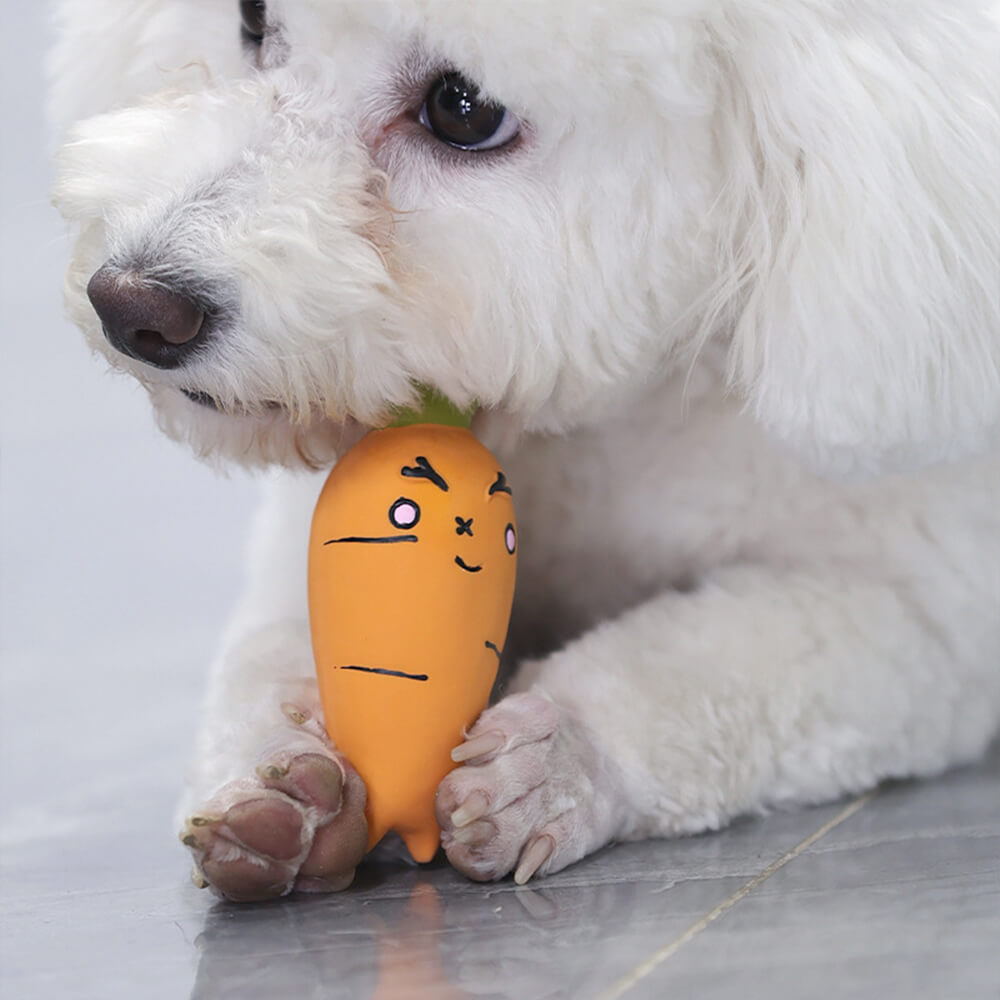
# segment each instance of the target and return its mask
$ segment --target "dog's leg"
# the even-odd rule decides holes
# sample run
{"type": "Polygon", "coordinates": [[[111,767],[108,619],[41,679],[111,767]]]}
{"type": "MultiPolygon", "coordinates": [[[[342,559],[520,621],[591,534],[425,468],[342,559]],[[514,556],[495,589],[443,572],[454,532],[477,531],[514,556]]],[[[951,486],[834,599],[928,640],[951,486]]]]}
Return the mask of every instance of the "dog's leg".
{"type": "Polygon", "coordinates": [[[885,568],[851,575],[745,566],[718,571],[692,594],[664,594],[587,634],[544,661],[526,665],[515,686],[522,691],[482,714],[459,754],[466,760],[439,788],[438,812],[450,861],[473,879],[496,879],[515,869],[517,880],[558,870],[612,840],[690,833],[720,827],[736,816],[786,804],[822,802],[870,787],[883,778],[930,774],[981,754],[1000,720],[1000,580],[986,552],[967,552],[978,561],[946,568],[939,562],[933,575],[892,579],[885,568]]]}
{"type": "Polygon", "coordinates": [[[320,481],[304,477],[285,477],[272,483],[260,514],[252,548],[250,582],[223,653],[213,668],[180,819],[180,835],[195,857],[195,879],[233,900],[267,899],[293,891],[331,892],[349,885],[366,844],[365,789],[362,780],[325,737],[305,613],[305,541],[320,481]]]}

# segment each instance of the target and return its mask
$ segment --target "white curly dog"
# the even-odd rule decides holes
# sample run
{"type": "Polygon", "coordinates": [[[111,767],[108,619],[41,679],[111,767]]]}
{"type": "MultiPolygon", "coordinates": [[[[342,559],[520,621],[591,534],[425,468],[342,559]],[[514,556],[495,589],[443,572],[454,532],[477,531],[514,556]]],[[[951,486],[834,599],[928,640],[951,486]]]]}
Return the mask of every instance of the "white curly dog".
{"type": "Polygon", "coordinates": [[[478,432],[502,458],[519,510],[521,564],[509,653],[517,667],[504,698],[480,717],[437,796],[445,850],[453,865],[476,880],[552,873],[611,842],[716,829],[739,815],[838,798],[892,777],[932,774],[981,754],[1000,723],[1000,109],[996,4],[969,0],[548,0],[257,0],[61,0],[53,62],[52,110],[66,131],[54,198],[77,234],[68,280],[69,309],[95,351],[146,386],[164,428],[203,455],[274,466],[254,536],[248,588],[211,675],[181,826],[200,880],[233,900],[344,888],[364,852],[363,782],[323,736],[306,620],[305,547],[314,497],[336,454],[429,383],[460,405],[478,405],[478,432]]]}

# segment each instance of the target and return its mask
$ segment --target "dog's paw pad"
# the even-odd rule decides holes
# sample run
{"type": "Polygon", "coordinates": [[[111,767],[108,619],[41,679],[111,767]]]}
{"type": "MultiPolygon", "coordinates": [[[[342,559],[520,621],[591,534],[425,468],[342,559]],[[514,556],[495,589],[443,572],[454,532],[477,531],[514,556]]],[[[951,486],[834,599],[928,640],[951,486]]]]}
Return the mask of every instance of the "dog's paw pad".
{"type": "Polygon", "coordinates": [[[328,822],[341,810],[345,779],[345,770],[336,759],[323,754],[306,752],[272,755],[256,768],[257,775],[266,787],[282,792],[307,807],[315,810],[318,823],[328,822]]]}
{"type": "Polygon", "coordinates": [[[304,829],[303,816],[292,804],[278,797],[253,799],[235,803],[228,811],[217,835],[227,836],[238,844],[259,856],[280,861],[290,861],[298,856],[302,849],[304,829]]]}
{"type": "Polygon", "coordinates": [[[325,748],[313,750],[291,750],[268,755],[256,769],[255,777],[229,783],[205,807],[189,817],[181,834],[182,842],[191,849],[195,859],[194,884],[206,884],[228,900],[255,901],[280,897],[294,890],[332,893],[350,885],[367,843],[367,826],[364,815],[366,794],[363,782],[346,761],[325,748]]]}

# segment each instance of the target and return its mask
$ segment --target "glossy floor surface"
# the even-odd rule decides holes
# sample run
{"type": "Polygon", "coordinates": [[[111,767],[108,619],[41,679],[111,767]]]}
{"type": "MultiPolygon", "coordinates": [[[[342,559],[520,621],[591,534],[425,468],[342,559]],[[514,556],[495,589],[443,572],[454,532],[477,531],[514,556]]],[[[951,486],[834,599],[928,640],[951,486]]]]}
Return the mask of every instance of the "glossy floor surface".
{"type": "Polygon", "coordinates": [[[676,842],[618,846],[530,887],[473,885],[444,867],[365,869],[352,890],[337,896],[250,906],[224,905],[193,886],[170,820],[192,734],[204,670],[235,588],[256,485],[247,477],[218,478],[156,432],[139,389],[105,374],[60,316],[61,227],[46,203],[48,169],[40,107],[41,4],[5,7],[2,197],[0,420],[0,639],[3,663],[0,720],[0,996],[50,1000],[197,998],[517,998],[919,998],[947,1000],[1000,997],[1000,750],[980,764],[925,783],[888,786],[870,798],[739,824],[723,833],[676,842]]]}
{"type": "Polygon", "coordinates": [[[31,812],[4,848],[3,976],[11,996],[58,998],[319,998],[445,1000],[452,998],[745,998],[994,998],[1000,995],[1000,753],[985,762],[932,783],[887,787],[870,799],[738,825],[722,833],[678,842],[616,846],[558,875],[528,887],[473,885],[444,866],[363,869],[354,887],[336,896],[240,906],[216,902],[182,878],[185,862],[164,829],[165,783],[150,783],[142,755],[126,764],[109,759],[104,780],[94,776],[90,785],[106,807],[87,820],[87,808],[54,809],[65,771],[52,778],[51,798],[22,803],[31,812]]]}

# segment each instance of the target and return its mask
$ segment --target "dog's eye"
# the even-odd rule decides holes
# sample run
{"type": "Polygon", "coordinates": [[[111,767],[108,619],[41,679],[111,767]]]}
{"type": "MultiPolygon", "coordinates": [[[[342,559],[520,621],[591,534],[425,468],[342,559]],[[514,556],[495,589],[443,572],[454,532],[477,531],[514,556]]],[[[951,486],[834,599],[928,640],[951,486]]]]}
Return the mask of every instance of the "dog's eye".
{"type": "Polygon", "coordinates": [[[494,149],[509,142],[517,136],[520,130],[520,123],[516,116],[502,106],[482,100],[477,87],[458,73],[450,72],[438,78],[429,90],[419,116],[420,123],[444,143],[465,150],[478,151],[494,149]]]}
{"type": "Polygon", "coordinates": [[[262,0],[241,0],[240,4],[241,20],[241,31],[243,39],[248,43],[259,46],[263,40],[266,28],[266,3],[262,0]]]}

